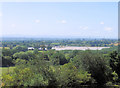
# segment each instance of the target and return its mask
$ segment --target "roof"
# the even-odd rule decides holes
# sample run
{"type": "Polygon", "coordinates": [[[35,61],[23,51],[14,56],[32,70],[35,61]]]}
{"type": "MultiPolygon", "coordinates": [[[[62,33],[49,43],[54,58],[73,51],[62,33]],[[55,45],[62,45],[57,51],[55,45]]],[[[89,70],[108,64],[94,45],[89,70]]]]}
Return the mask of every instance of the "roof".
{"type": "Polygon", "coordinates": [[[34,49],[34,47],[28,47],[28,49],[34,49]]]}

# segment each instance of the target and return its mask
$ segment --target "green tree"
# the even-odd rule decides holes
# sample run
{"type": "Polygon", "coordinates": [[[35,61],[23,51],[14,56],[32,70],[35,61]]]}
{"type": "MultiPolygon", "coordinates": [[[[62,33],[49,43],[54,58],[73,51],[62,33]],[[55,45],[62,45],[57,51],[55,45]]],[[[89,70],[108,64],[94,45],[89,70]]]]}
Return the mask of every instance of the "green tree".
{"type": "Polygon", "coordinates": [[[14,53],[23,51],[24,52],[28,50],[26,46],[17,46],[12,49],[14,53]]]}
{"type": "Polygon", "coordinates": [[[118,75],[118,81],[120,81],[120,53],[116,52],[118,51],[112,51],[114,52],[110,53],[110,57],[111,57],[110,61],[110,65],[113,71],[115,71],[118,75]]]}
{"type": "Polygon", "coordinates": [[[52,49],[52,46],[48,45],[47,48],[48,50],[52,49]]]}
{"type": "Polygon", "coordinates": [[[13,66],[15,65],[12,61],[10,57],[4,57],[3,55],[2,60],[2,67],[6,67],[13,66]]]}
{"type": "Polygon", "coordinates": [[[81,63],[84,68],[85,69],[89,72],[91,73],[91,77],[93,77],[96,81],[98,85],[104,85],[109,79],[111,70],[110,72],[110,69],[106,66],[108,65],[109,66],[107,62],[106,64],[106,61],[103,56],[98,53],[92,53],[92,52],[88,50],[88,51],[83,52],[82,56],[81,54],[80,56],[80,60],[83,62],[81,63]]]}
{"type": "Polygon", "coordinates": [[[60,65],[65,65],[63,64],[67,63],[67,59],[65,58],[64,54],[58,52],[54,53],[51,57],[51,61],[52,59],[53,64],[60,65]]]}
{"type": "Polygon", "coordinates": [[[79,87],[84,83],[85,84],[90,81],[91,77],[87,75],[90,75],[85,71],[80,70],[82,71],[78,71],[78,70],[72,63],[68,63],[63,65],[62,66],[57,68],[56,71],[56,77],[57,83],[58,83],[60,87],[76,87],[74,88],[79,87]]]}
{"type": "Polygon", "coordinates": [[[34,49],[33,53],[36,54],[38,54],[38,49],[34,49]]]}
{"type": "Polygon", "coordinates": [[[28,86],[26,87],[31,86],[35,86],[44,87],[57,85],[55,84],[56,80],[55,82],[55,77],[53,73],[53,70],[48,61],[47,63],[45,60],[41,60],[38,58],[34,58],[34,60],[28,61],[18,60],[19,64],[16,65],[16,67],[13,72],[12,72],[8,74],[3,74],[2,81],[3,82],[5,86],[28,86]]]}
{"type": "Polygon", "coordinates": [[[25,52],[18,52],[13,55],[13,58],[16,59],[18,58],[28,60],[35,58],[35,56],[33,52],[29,51],[25,52]]]}

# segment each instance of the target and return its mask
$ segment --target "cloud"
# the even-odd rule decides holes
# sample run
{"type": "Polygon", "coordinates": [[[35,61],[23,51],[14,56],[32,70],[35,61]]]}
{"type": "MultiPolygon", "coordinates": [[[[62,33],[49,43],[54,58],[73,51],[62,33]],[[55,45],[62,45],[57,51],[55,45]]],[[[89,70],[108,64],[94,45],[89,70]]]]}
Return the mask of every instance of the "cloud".
{"type": "Polygon", "coordinates": [[[40,23],[40,21],[41,20],[37,19],[36,18],[35,23],[40,23]]]}
{"type": "Polygon", "coordinates": [[[17,26],[15,24],[11,24],[11,27],[15,28],[17,26]]]}
{"type": "Polygon", "coordinates": [[[105,22],[101,22],[99,23],[103,25],[104,23],[105,22]]]}
{"type": "Polygon", "coordinates": [[[59,23],[65,24],[68,22],[66,20],[62,20],[58,22],[61,22],[59,23]]]}
{"type": "Polygon", "coordinates": [[[104,27],[104,30],[109,31],[113,30],[112,29],[111,27],[104,27]]]}
{"type": "Polygon", "coordinates": [[[80,29],[85,30],[89,29],[88,28],[88,26],[80,26],[80,29]]]}

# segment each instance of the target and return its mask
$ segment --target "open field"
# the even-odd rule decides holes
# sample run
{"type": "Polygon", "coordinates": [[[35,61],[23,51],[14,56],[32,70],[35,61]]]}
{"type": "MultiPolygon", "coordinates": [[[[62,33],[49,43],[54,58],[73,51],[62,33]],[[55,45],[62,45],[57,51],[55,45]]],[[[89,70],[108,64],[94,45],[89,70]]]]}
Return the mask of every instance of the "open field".
{"type": "Polygon", "coordinates": [[[2,74],[10,72],[12,72],[15,67],[0,67],[0,88],[1,86],[1,80],[2,74]]]}
{"type": "Polygon", "coordinates": [[[59,50],[101,50],[105,48],[111,48],[109,47],[82,47],[70,46],[66,46],[62,47],[52,47],[52,49],[59,50]]]}
{"type": "Polygon", "coordinates": [[[4,72],[5,73],[12,72],[15,67],[0,67],[0,78],[4,72]]]}
{"type": "MultiPolygon", "coordinates": [[[[8,47],[4,47],[6,49],[11,49],[8,47]]],[[[2,47],[0,47],[0,49],[4,48],[2,47]]]]}

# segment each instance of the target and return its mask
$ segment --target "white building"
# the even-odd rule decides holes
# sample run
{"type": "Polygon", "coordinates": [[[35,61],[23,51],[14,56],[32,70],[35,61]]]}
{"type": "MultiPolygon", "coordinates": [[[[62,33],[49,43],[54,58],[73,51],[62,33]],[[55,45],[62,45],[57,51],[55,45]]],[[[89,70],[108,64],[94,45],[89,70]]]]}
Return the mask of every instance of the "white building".
{"type": "Polygon", "coordinates": [[[47,50],[47,48],[44,49],[47,50]]]}
{"type": "Polygon", "coordinates": [[[44,50],[42,48],[38,48],[38,50],[44,50]]]}
{"type": "Polygon", "coordinates": [[[28,47],[28,50],[34,50],[34,47],[28,47]]]}

